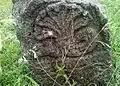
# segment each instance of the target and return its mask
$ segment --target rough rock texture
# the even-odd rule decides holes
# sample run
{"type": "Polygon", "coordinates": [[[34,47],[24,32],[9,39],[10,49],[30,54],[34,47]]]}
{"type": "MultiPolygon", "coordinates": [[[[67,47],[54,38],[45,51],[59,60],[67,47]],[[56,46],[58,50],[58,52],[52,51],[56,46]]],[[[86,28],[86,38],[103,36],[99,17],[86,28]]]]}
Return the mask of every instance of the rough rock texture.
{"type": "MultiPolygon", "coordinates": [[[[56,67],[56,63],[60,65],[65,65],[65,71],[68,76],[74,67],[78,60],[78,64],[75,69],[70,78],[70,82],[73,78],[73,80],[77,81],[77,86],[106,86],[106,84],[111,76],[111,57],[109,35],[109,29],[107,25],[107,21],[104,9],[104,7],[100,5],[97,1],[93,0],[13,0],[13,16],[15,20],[15,26],[17,30],[17,36],[21,44],[22,52],[24,56],[29,62],[30,68],[33,74],[33,78],[38,82],[40,86],[52,86],[54,82],[43,70],[44,69],[40,66],[42,65],[48,74],[54,79],[56,78],[57,71],[56,67]],[[36,56],[38,60],[35,58],[36,56]],[[94,40],[93,42],[91,41],[94,40]]],[[[56,81],[62,85],[63,85],[65,80],[63,77],[59,77],[56,81]]],[[[59,86],[56,82],[55,86],[59,86]]],[[[68,86],[67,83],[66,86],[68,86]]]]}

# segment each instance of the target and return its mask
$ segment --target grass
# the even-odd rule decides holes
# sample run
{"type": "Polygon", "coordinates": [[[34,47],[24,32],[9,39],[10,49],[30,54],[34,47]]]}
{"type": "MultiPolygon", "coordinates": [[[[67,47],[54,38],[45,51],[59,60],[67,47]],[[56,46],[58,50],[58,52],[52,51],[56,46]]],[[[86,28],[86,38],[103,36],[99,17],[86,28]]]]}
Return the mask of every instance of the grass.
{"type": "Polygon", "coordinates": [[[107,13],[110,25],[110,29],[111,43],[112,51],[112,55],[113,69],[115,70],[113,70],[115,74],[114,73],[114,77],[112,77],[112,81],[110,85],[111,86],[120,86],[120,15],[119,17],[120,11],[120,0],[100,0],[101,2],[106,8],[107,13]]]}
{"type": "MultiPolygon", "coordinates": [[[[30,71],[27,66],[23,64],[19,64],[18,62],[18,58],[21,57],[20,46],[19,42],[16,37],[16,31],[11,21],[12,17],[11,12],[12,14],[12,5],[11,0],[0,0],[0,34],[2,41],[2,45],[3,47],[1,52],[0,50],[0,86],[35,86],[36,82],[35,84],[34,80],[31,78],[30,71]]],[[[100,0],[101,2],[106,8],[107,13],[110,25],[111,44],[112,50],[112,59],[114,75],[113,76],[111,79],[110,84],[107,86],[120,86],[120,15],[119,17],[120,11],[120,0],[100,0]]]]}
{"type": "Polygon", "coordinates": [[[34,84],[32,78],[30,78],[30,72],[27,66],[23,64],[19,64],[18,62],[18,58],[21,56],[20,47],[19,41],[17,40],[16,35],[16,31],[13,25],[12,24],[11,20],[12,18],[12,5],[11,0],[0,0],[0,34],[2,41],[2,51],[0,51],[0,86],[34,86],[34,84]]]}

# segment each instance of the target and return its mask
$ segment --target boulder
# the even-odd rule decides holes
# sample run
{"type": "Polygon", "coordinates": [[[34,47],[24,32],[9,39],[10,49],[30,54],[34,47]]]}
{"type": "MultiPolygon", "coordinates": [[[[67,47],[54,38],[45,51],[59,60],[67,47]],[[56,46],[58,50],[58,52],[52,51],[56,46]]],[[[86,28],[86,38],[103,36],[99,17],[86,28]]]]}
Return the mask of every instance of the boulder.
{"type": "Polygon", "coordinates": [[[29,67],[33,75],[33,77],[37,83],[41,86],[54,86],[52,85],[57,86],[61,85],[69,86],[68,82],[72,83],[73,80],[77,82],[76,86],[106,86],[111,76],[111,55],[109,27],[108,28],[106,13],[104,7],[95,0],[13,0],[13,12],[14,24],[16,28],[18,40],[20,41],[22,53],[24,57],[28,60],[29,67]],[[66,75],[67,75],[69,79],[67,83],[65,85],[66,81],[64,76],[59,76],[56,78],[58,71],[56,64],[60,66],[65,66],[64,71],[66,75]]]}

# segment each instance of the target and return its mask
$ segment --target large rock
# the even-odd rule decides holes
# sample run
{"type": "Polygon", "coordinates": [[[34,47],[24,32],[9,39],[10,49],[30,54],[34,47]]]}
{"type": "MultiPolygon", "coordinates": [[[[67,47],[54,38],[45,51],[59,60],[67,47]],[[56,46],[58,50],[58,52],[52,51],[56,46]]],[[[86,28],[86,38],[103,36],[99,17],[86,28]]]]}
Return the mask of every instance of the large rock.
{"type": "MultiPolygon", "coordinates": [[[[73,78],[77,83],[77,86],[106,86],[106,85],[109,80],[111,76],[111,54],[109,36],[109,29],[107,23],[106,15],[105,14],[104,7],[97,2],[98,1],[86,0],[13,0],[13,16],[15,20],[15,26],[17,30],[17,36],[21,44],[22,52],[24,56],[28,60],[31,71],[33,74],[33,78],[38,82],[40,86],[52,86],[54,82],[49,76],[49,75],[55,80],[57,74],[56,63],[59,65],[64,65],[65,67],[65,72],[69,77],[69,75],[75,66],[76,67],[71,76],[70,77],[69,82],[71,82],[73,78]],[[48,74],[45,73],[46,70],[48,74]]],[[[65,81],[64,77],[59,77],[56,81],[62,85],[63,85],[65,81]]],[[[56,82],[55,86],[59,86],[56,82]]],[[[66,86],[68,86],[67,83],[66,86]]]]}

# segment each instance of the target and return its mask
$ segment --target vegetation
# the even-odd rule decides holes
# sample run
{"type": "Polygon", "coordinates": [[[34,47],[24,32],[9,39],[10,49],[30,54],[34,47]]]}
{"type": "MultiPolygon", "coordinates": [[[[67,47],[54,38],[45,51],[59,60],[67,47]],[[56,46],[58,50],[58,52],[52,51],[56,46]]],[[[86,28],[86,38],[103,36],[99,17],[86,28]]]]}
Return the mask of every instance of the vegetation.
{"type": "Polygon", "coordinates": [[[120,37],[119,39],[120,35],[120,15],[119,17],[120,11],[120,0],[100,0],[103,5],[105,5],[109,21],[110,27],[111,44],[112,50],[112,55],[113,69],[113,76],[111,76],[111,84],[109,83],[110,86],[120,86],[120,37]]]}
{"type": "MultiPolygon", "coordinates": [[[[36,83],[31,77],[29,68],[24,64],[21,63],[21,64],[18,63],[18,59],[21,57],[20,46],[19,42],[16,37],[16,31],[13,25],[12,24],[12,5],[11,0],[0,0],[0,34],[2,41],[2,46],[3,46],[1,51],[0,52],[0,86],[33,86],[37,85],[36,83]]],[[[103,5],[105,5],[109,21],[110,25],[111,39],[112,55],[113,69],[113,74],[111,77],[110,81],[109,81],[107,86],[120,86],[120,37],[120,18],[119,13],[120,15],[120,0],[100,0],[103,5]]]]}
{"type": "Polygon", "coordinates": [[[29,70],[27,66],[23,64],[19,64],[18,62],[18,58],[20,58],[21,54],[20,50],[20,46],[19,42],[16,37],[16,31],[13,25],[12,24],[12,5],[11,0],[0,0],[0,34],[2,41],[2,51],[0,51],[0,86],[33,86],[34,82],[31,77],[30,79],[30,74],[29,70]]]}

